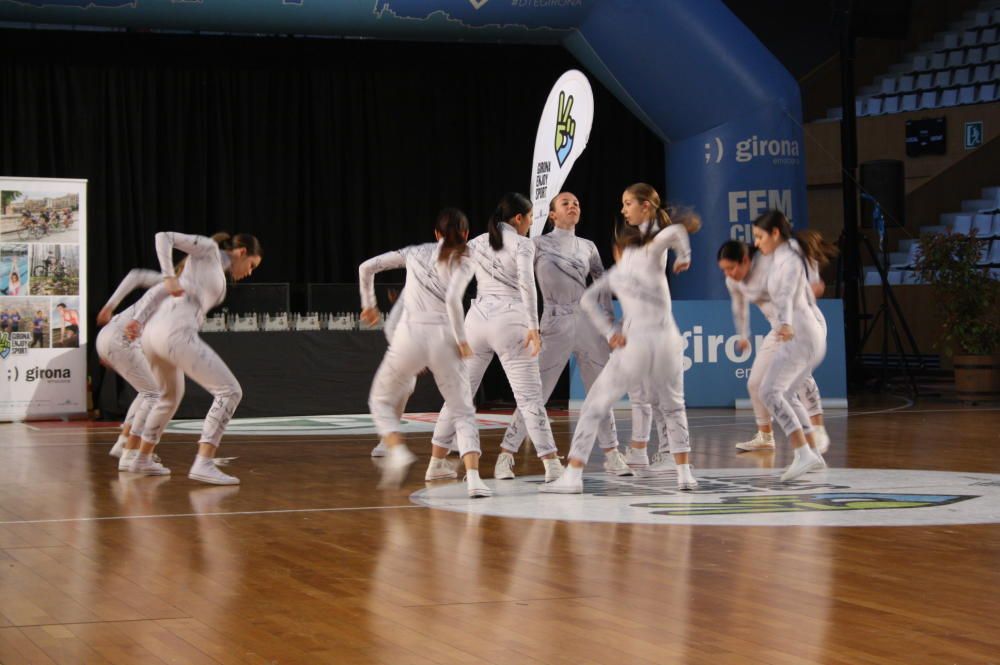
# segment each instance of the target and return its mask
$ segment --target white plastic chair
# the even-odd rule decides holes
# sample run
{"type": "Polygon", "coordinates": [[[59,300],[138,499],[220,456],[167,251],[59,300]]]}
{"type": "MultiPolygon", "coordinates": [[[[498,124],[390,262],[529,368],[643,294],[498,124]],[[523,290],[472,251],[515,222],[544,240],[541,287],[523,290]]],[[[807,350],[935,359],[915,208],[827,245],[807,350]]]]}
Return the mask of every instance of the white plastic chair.
{"type": "Polygon", "coordinates": [[[955,106],[958,102],[958,88],[947,88],[941,92],[941,95],[939,101],[939,106],[944,107],[955,106]]]}
{"type": "Polygon", "coordinates": [[[960,214],[955,217],[951,226],[951,229],[953,233],[968,235],[972,227],[973,214],[960,214]]]}
{"type": "Polygon", "coordinates": [[[993,215],[988,213],[982,214],[976,214],[973,218],[971,228],[975,230],[977,238],[987,238],[991,236],[993,223],[993,215]]]}

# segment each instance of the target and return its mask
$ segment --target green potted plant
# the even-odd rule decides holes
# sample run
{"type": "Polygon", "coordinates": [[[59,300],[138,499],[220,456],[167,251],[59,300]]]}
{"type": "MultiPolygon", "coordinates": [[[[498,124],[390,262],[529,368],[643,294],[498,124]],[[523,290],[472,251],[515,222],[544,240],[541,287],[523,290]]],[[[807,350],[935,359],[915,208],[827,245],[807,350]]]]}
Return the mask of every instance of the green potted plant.
{"type": "Polygon", "coordinates": [[[922,236],[915,268],[923,282],[932,286],[939,296],[943,351],[954,358],[956,392],[959,398],[972,401],[1000,398],[1000,293],[1000,282],[990,278],[989,268],[980,264],[981,249],[984,243],[975,237],[975,231],[971,235],[948,233],[922,236]]]}

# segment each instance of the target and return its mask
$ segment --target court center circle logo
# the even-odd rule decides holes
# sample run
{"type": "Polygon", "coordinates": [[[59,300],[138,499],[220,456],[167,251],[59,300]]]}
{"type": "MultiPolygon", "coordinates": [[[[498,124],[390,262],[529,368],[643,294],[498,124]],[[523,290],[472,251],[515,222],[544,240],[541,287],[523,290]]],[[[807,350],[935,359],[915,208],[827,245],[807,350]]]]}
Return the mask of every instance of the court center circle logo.
{"type": "Polygon", "coordinates": [[[585,474],[583,495],[550,495],[537,492],[542,476],[523,477],[510,481],[486,481],[496,492],[488,499],[468,499],[463,482],[429,486],[412,494],[411,501],[429,508],[515,518],[649,524],[686,524],[732,526],[901,526],[1000,523],[1000,474],[905,470],[856,469],[826,469],[785,484],[779,480],[780,470],[742,469],[697,470],[700,486],[695,492],[678,492],[674,473],[650,477],[617,477],[597,472],[585,474]]]}

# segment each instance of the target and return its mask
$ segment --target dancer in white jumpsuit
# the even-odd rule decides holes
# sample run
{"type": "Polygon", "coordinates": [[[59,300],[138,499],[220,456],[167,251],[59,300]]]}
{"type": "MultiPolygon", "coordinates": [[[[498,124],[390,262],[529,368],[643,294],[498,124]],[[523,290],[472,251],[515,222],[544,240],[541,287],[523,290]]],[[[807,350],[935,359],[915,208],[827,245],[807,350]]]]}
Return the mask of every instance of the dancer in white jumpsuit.
{"type": "Polygon", "coordinates": [[[204,421],[197,454],[188,475],[191,479],[213,484],[228,485],[240,484],[238,479],[219,470],[213,460],[226,427],[242,397],[242,389],[235,377],[215,351],[199,337],[198,331],[206,313],[225,299],[227,271],[236,282],[248,276],[259,266],[261,259],[260,244],[254,236],[247,234],[232,236],[222,233],[209,237],[168,232],[156,234],[156,249],[164,279],[164,292],[171,295],[148,305],[157,308],[142,331],[142,345],[161,390],[161,396],[150,411],[144,424],[140,451],[129,471],[146,475],[168,475],[171,470],[152,460],[152,452],[159,441],[167,424],[176,412],[184,392],[184,376],[188,376],[213,396],[213,403],[204,421]],[[179,278],[171,261],[174,248],[187,254],[179,278]]]}
{"type": "Polygon", "coordinates": [[[766,289],[773,305],[778,343],[772,362],[763,374],[758,391],[771,417],[787,436],[794,450],[793,461],[781,476],[783,481],[793,480],[812,470],[826,467],[822,457],[807,438],[807,433],[811,428],[809,417],[795,392],[823,359],[826,349],[826,324],[815,303],[815,297],[806,275],[809,256],[793,241],[790,223],[780,211],[772,210],[762,215],[754,222],[753,231],[755,244],[764,255],[773,256],[773,263],[767,272],[766,289]]]}
{"type": "MultiPolygon", "coordinates": [[[[549,218],[556,226],[551,232],[531,239],[535,245],[535,275],[543,300],[543,312],[540,325],[542,345],[539,360],[543,400],[549,399],[571,355],[575,355],[585,387],[588,391],[608,360],[610,351],[607,342],[581,311],[579,304],[589,276],[596,281],[604,271],[599,253],[593,242],[576,236],[575,228],[580,218],[580,204],[575,195],[564,191],[550,202],[549,218]]],[[[514,457],[527,435],[524,420],[519,410],[515,410],[512,421],[505,431],[494,472],[495,479],[514,479],[514,457]]],[[[597,439],[606,456],[604,467],[610,473],[621,476],[633,475],[619,450],[613,410],[601,423],[597,439]]],[[[612,314],[610,298],[601,303],[612,314]]]]}
{"type": "Polygon", "coordinates": [[[587,290],[581,305],[614,349],[608,363],[587,395],[574,434],[567,469],[559,480],[541,487],[540,491],[558,493],[583,493],[582,472],[590,455],[601,419],[626,390],[637,389],[652,402],[661,441],[667,441],[676,464],[678,489],[694,490],[698,484],[692,473],[688,457],[690,446],[683,392],[683,340],[672,315],[669,287],[665,273],[668,250],[672,249],[677,256],[673,271],[682,272],[690,266],[690,248],[688,234],[700,228],[700,218],[690,213],[678,217],[677,223],[672,223],[655,190],[645,183],[637,183],[624,191],[622,211],[628,226],[618,239],[618,263],[587,290]],[[616,293],[622,306],[624,325],[619,329],[597,301],[608,292],[616,293]]]}
{"type": "MultiPolygon", "coordinates": [[[[775,311],[766,289],[767,276],[774,258],[754,250],[741,241],[730,240],[723,244],[718,253],[718,265],[726,277],[726,285],[731,297],[735,330],[740,337],[736,348],[741,352],[747,351],[751,344],[749,304],[755,303],[772,327],[756,351],[747,386],[758,429],[756,435],[748,441],[737,442],[736,448],[744,451],[771,450],[775,447],[770,415],[760,395],[760,384],[769,367],[780,344],[777,335],[778,328],[775,311]]],[[[818,452],[825,453],[829,445],[829,438],[823,425],[823,411],[820,392],[811,372],[797,391],[797,397],[803,404],[809,417],[818,452]]],[[[819,271],[821,262],[811,259],[809,263],[809,282],[815,296],[821,295],[825,287],[819,271]]]]}
{"type": "MultiPolygon", "coordinates": [[[[469,342],[475,355],[467,362],[472,392],[476,391],[494,355],[498,355],[512,389],[518,409],[545,469],[546,481],[554,480],[563,472],[545,408],[537,355],[541,346],[534,275],[535,244],[524,236],[532,224],[531,202],[521,194],[507,193],[502,198],[490,219],[488,232],[469,241],[470,256],[475,267],[477,296],[466,318],[469,342]]],[[[454,415],[446,403],[439,416],[432,439],[432,456],[439,458],[446,456],[455,435],[454,415]]]]}
{"type": "Polygon", "coordinates": [[[468,376],[463,359],[473,354],[467,340],[461,299],[475,270],[467,256],[468,221],[461,211],[449,207],[439,214],[434,228],[438,242],[413,246],[377,256],[362,263],[358,269],[364,322],[374,325],[379,316],[374,290],[374,276],[380,271],[405,268],[407,273],[405,285],[406,305],[389,347],[374,377],[369,397],[369,407],[378,432],[388,448],[383,463],[382,487],[398,487],[415,458],[405,445],[400,430],[399,404],[410,392],[416,376],[425,367],[429,368],[453,418],[459,452],[465,464],[467,489],[470,497],[488,497],[492,492],[479,477],[478,463],[481,452],[468,376]]]}
{"type": "Polygon", "coordinates": [[[96,349],[101,362],[127,381],[136,390],[137,395],[130,405],[123,423],[121,432],[109,455],[120,459],[119,467],[130,465],[133,454],[125,455],[126,450],[138,450],[143,425],[147,414],[159,397],[159,389],[139,343],[128,339],[125,330],[126,325],[135,318],[137,302],[114,316],[114,310],[128,294],[137,289],[149,289],[160,284],[163,280],[159,273],[151,270],[133,269],[125,277],[97,315],[97,323],[103,327],[96,339],[96,349]]]}

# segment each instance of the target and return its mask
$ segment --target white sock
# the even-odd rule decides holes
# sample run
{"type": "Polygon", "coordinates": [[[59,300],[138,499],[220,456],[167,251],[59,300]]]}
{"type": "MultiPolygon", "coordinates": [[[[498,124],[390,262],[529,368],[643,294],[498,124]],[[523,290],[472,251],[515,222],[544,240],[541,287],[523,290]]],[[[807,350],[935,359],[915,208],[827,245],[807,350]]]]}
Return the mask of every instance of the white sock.
{"type": "Polygon", "coordinates": [[[466,469],[466,478],[467,482],[478,481],[480,478],[478,469],[466,469]]]}
{"type": "Polygon", "coordinates": [[[203,465],[201,466],[212,465],[213,463],[213,458],[211,457],[204,456],[200,454],[196,454],[195,466],[203,465]]]}
{"type": "Polygon", "coordinates": [[[807,456],[812,455],[811,444],[808,444],[794,449],[794,454],[796,460],[803,456],[807,456]]]}
{"type": "Polygon", "coordinates": [[[140,464],[150,464],[152,460],[152,453],[145,454],[138,450],[137,457],[140,464]]]}
{"type": "Polygon", "coordinates": [[[568,464],[565,468],[564,472],[562,477],[569,480],[582,480],[582,475],[583,469],[568,464]]]}

